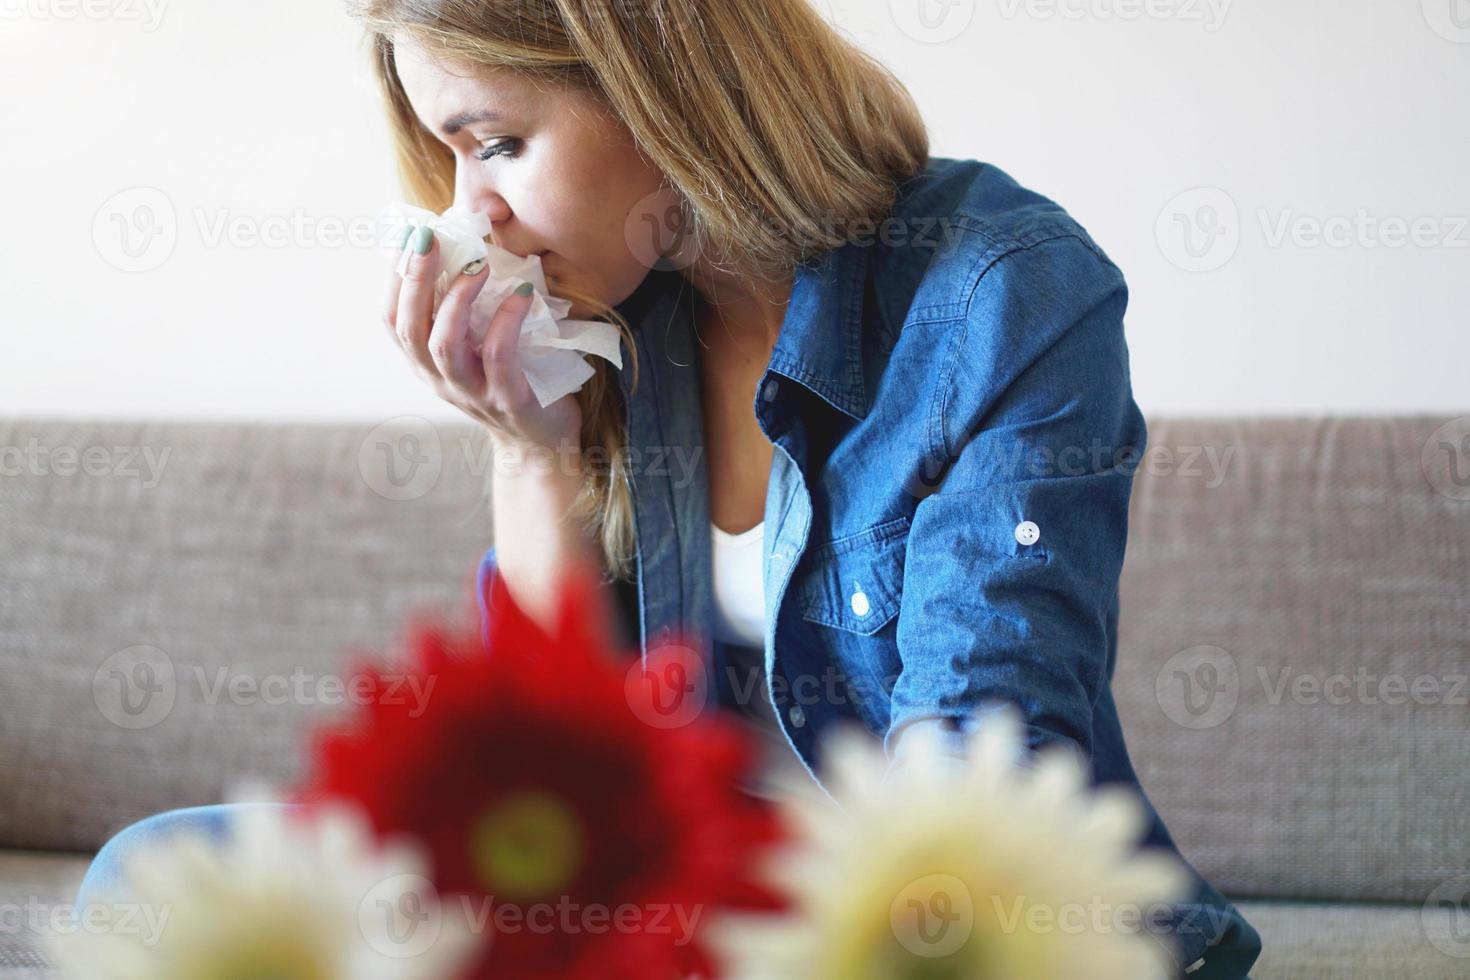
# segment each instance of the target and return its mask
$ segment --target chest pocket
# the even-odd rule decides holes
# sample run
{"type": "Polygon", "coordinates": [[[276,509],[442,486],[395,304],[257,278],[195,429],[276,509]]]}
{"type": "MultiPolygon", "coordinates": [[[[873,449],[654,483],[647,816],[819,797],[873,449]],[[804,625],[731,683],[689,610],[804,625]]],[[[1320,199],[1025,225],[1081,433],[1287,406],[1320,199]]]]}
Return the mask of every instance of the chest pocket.
{"type": "Polygon", "coordinates": [[[804,620],[870,637],[890,622],[898,612],[901,600],[904,557],[909,527],[909,518],[901,516],[862,531],[810,549],[804,557],[805,568],[797,592],[797,603],[804,620]]]}

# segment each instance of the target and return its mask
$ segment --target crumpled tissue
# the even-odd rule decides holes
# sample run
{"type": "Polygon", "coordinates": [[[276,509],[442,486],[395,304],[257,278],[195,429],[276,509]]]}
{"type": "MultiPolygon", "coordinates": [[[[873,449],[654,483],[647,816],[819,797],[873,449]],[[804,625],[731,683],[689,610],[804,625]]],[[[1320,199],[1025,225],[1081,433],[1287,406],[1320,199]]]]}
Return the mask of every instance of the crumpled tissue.
{"type": "MultiPolygon", "coordinates": [[[[436,284],[435,309],[453,281],[470,262],[483,259],[490,268],[489,278],[471,306],[469,332],[477,351],[492,319],[503,301],[523,282],[533,283],[532,304],[522,324],[517,351],[526,378],[541,407],[580,389],[596,373],[583,354],[599,355],[621,369],[620,334],[615,326],[606,322],[566,319],[573,301],[549,295],[539,255],[520,256],[485,241],[492,229],[488,216],[455,206],[441,214],[399,202],[386,208],[380,218],[396,231],[407,224],[432,226],[441,251],[441,269],[436,284]]],[[[400,274],[405,272],[411,251],[405,249],[397,267],[400,274]]]]}

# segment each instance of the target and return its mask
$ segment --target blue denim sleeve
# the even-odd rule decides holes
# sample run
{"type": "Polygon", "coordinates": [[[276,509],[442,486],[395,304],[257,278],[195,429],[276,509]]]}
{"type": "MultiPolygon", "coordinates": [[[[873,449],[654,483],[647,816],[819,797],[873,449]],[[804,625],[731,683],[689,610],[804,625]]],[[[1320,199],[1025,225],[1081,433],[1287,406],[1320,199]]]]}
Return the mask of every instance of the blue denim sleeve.
{"type": "MultiPolygon", "coordinates": [[[[610,639],[617,650],[636,651],[639,645],[637,594],[637,587],[635,582],[612,582],[602,580],[603,593],[610,603],[610,639]]],[[[495,547],[490,546],[479,562],[476,577],[476,599],[479,611],[481,634],[488,648],[490,640],[490,627],[495,611],[492,601],[493,596],[492,585],[500,574],[498,566],[495,547]]]]}
{"type": "Polygon", "coordinates": [[[485,645],[489,646],[489,629],[491,618],[490,602],[491,592],[490,586],[498,572],[495,555],[495,549],[492,545],[479,562],[476,579],[476,594],[480,617],[480,629],[485,645]]]}
{"type": "Polygon", "coordinates": [[[893,687],[890,726],[883,745],[891,760],[912,726],[937,728],[953,751],[962,752],[979,710],[992,700],[1010,701],[1021,709],[1030,750],[1052,742],[1069,742],[1091,759],[1092,710],[1109,677],[1115,641],[1116,595],[1125,549],[1132,478],[1146,440],[1144,419],[1133,399],[1122,323],[1128,291],[1119,269],[1077,235],[1061,234],[1005,253],[978,275],[965,317],[941,340],[949,349],[929,406],[931,457],[943,479],[918,502],[907,542],[897,637],[901,669],[893,687]]]}

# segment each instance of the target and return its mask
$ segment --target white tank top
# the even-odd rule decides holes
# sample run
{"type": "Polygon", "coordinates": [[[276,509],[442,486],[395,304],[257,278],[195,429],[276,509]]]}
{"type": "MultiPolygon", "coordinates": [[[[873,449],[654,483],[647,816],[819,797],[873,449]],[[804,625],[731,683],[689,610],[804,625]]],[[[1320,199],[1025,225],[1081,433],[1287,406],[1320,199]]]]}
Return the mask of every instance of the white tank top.
{"type": "Polygon", "coordinates": [[[763,536],[764,526],[763,522],[739,534],[728,533],[711,523],[712,541],[712,578],[714,601],[713,630],[715,637],[722,642],[760,649],[764,648],[763,536]]]}
{"type": "Polygon", "coordinates": [[[733,716],[748,729],[755,744],[759,746],[760,766],[744,784],[749,793],[769,799],[780,799],[788,790],[781,781],[805,783],[808,773],[782,731],[770,699],[764,665],[763,523],[744,532],[732,535],[711,524],[714,605],[713,630],[715,637],[728,645],[729,669],[734,670],[737,695],[748,694],[749,701],[742,700],[733,716]]]}

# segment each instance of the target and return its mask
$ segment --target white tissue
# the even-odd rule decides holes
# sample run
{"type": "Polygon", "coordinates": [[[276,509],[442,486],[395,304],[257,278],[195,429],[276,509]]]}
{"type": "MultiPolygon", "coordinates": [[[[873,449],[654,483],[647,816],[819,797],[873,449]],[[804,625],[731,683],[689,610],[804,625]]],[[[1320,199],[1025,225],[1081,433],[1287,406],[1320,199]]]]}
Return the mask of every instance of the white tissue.
{"type": "MultiPolygon", "coordinates": [[[[390,241],[396,243],[398,230],[408,223],[433,227],[441,252],[441,270],[436,285],[435,308],[455,278],[472,260],[485,259],[491,272],[471,308],[469,331],[477,351],[498,307],[523,282],[533,283],[532,304],[522,324],[517,350],[525,376],[541,407],[579,389],[596,373],[583,354],[599,355],[621,369],[620,335],[615,325],[597,321],[565,319],[573,302],[549,295],[539,255],[520,256],[485,241],[492,228],[487,216],[453,206],[442,214],[399,202],[386,208],[381,217],[395,232],[390,241]]],[[[401,275],[406,269],[410,252],[405,248],[397,269],[401,275]]]]}

